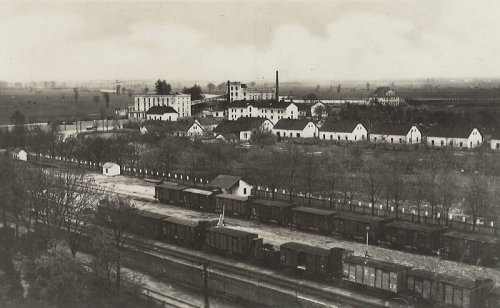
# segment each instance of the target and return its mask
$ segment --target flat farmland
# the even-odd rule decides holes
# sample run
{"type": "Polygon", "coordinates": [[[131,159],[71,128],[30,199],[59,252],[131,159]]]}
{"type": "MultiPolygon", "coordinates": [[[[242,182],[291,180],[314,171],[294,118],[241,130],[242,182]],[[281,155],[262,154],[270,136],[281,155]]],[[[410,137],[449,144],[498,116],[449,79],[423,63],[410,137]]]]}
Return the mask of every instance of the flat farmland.
{"type": "MultiPolygon", "coordinates": [[[[55,89],[53,90],[38,90],[30,93],[28,90],[0,90],[0,125],[12,124],[10,118],[16,109],[20,111],[25,117],[28,122],[46,122],[50,120],[54,120],[69,121],[75,119],[87,120],[100,119],[100,109],[105,106],[105,101],[101,92],[97,90],[90,90],[80,89],[78,101],[75,102],[73,89],[55,89]],[[94,103],[94,96],[99,96],[99,103],[94,103]]],[[[116,109],[125,108],[133,102],[133,98],[128,96],[128,94],[110,94],[110,102],[107,111],[107,115],[113,115],[116,109]]]]}

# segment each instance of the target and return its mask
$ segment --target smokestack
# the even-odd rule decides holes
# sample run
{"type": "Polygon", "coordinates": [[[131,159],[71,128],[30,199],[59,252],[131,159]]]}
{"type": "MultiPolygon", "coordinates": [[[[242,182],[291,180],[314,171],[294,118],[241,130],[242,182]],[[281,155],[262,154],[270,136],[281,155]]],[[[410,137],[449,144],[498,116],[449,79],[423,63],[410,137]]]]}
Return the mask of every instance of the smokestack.
{"type": "Polygon", "coordinates": [[[276,101],[279,102],[279,82],[278,71],[276,71],[276,86],[275,84],[276,90],[276,101]]]}
{"type": "Polygon", "coordinates": [[[229,104],[230,102],[230,82],[228,79],[227,84],[227,100],[229,104]]]}

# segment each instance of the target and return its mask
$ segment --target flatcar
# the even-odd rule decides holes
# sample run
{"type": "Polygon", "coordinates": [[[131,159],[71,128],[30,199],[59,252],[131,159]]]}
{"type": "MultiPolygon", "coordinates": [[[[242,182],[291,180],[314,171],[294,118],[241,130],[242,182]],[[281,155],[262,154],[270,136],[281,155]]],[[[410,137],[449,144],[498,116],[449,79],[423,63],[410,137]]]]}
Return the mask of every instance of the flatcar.
{"type": "Polygon", "coordinates": [[[407,277],[407,287],[412,297],[420,300],[421,302],[430,304],[435,303],[457,307],[461,307],[465,308],[472,307],[484,307],[489,294],[493,288],[493,281],[490,279],[483,279],[477,280],[453,277],[448,275],[435,273],[417,269],[413,269],[408,272],[407,277]]]}
{"type": "Polygon", "coordinates": [[[266,223],[270,222],[274,222],[287,227],[291,220],[291,210],[294,205],[290,203],[283,201],[272,200],[258,199],[254,199],[251,204],[252,209],[252,213],[251,215],[253,218],[266,223]]]}
{"type": "Polygon", "coordinates": [[[183,191],[188,188],[187,186],[177,185],[176,183],[172,183],[168,182],[170,183],[166,183],[160,184],[155,186],[155,195],[154,197],[163,203],[168,203],[181,206],[185,204],[184,195],[183,191]]]}
{"type": "Polygon", "coordinates": [[[256,241],[254,241],[258,238],[257,234],[234,229],[218,226],[207,228],[205,234],[205,250],[212,251],[224,255],[229,255],[241,259],[246,259],[252,256],[254,252],[256,241]]]}
{"type": "Polygon", "coordinates": [[[224,208],[225,215],[232,216],[236,216],[248,219],[250,216],[251,211],[250,206],[251,198],[247,197],[231,195],[232,194],[218,194],[216,197],[216,202],[215,211],[221,214],[224,208]]]}
{"type": "Polygon", "coordinates": [[[384,241],[391,244],[392,246],[400,248],[406,247],[410,247],[411,249],[429,253],[433,251],[436,251],[442,248],[442,236],[446,230],[445,228],[434,225],[421,224],[402,221],[394,221],[384,225],[384,241]]]}
{"type": "Polygon", "coordinates": [[[500,239],[493,235],[486,234],[482,234],[460,231],[450,231],[443,234],[443,256],[449,259],[467,263],[487,265],[489,266],[494,265],[498,262],[498,258],[500,254],[500,239]]]}
{"type": "Polygon", "coordinates": [[[341,279],[343,270],[342,262],[344,258],[352,255],[352,252],[341,248],[335,248],[327,249],[303,244],[295,242],[290,242],[280,245],[280,261],[282,267],[304,275],[318,279],[341,279]]]}
{"type": "Polygon", "coordinates": [[[317,231],[322,234],[331,234],[334,229],[334,216],[339,212],[333,211],[313,208],[307,207],[300,206],[292,208],[292,219],[293,223],[298,230],[304,229],[317,231]]]}
{"type": "Polygon", "coordinates": [[[334,226],[335,232],[341,234],[344,238],[351,239],[359,239],[366,240],[366,235],[368,231],[369,244],[377,244],[382,238],[384,224],[391,222],[394,219],[385,217],[365,215],[352,213],[340,213],[334,216],[334,226]]]}
{"type": "Polygon", "coordinates": [[[398,293],[406,288],[407,278],[407,274],[411,267],[409,267],[388,262],[381,261],[365,257],[355,256],[351,256],[343,259],[343,275],[344,279],[353,283],[370,287],[375,289],[388,291],[394,293],[398,293]]]}
{"type": "Polygon", "coordinates": [[[191,220],[174,217],[166,217],[161,220],[163,225],[163,235],[162,240],[182,246],[184,246],[195,249],[201,250],[204,242],[205,230],[206,229],[217,224],[217,220],[191,220]]]}
{"type": "Polygon", "coordinates": [[[214,213],[215,209],[215,196],[221,192],[218,190],[205,190],[194,188],[188,188],[183,190],[184,200],[186,205],[191,208],[197,210],[214,213]]]}

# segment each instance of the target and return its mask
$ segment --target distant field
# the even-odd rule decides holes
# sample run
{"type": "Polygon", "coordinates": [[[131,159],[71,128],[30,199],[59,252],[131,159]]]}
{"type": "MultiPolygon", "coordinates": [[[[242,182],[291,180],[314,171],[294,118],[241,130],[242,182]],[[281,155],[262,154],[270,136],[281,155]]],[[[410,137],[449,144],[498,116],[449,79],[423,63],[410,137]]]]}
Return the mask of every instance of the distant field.
{"type": "MultiPolygon", "coordinates": [[[[59,90],[45,90],[35,93],[31,93],[27,90],[0,90],[0,125],[11,124],[10,117],[17,108],[25,116],[27,121],[32,122],[46,122],[49,120],[56,120],[67,121],[77,118],[82,120],[99,119],[101,107],[105,106],[105,101],[102,95],[99,91],[88,91],[80,90],[78,102],[75,103],[72,89],[63,89],[59,90]],[[93,102],[94,96],[100,96],[100,102],[97,104],[93,102]]],[[[116,108],[125,108],[132,103],[132,98],[125,94],[110,94],[110,103],[107,112],[108,115],[113,115],[116,108]]]]}

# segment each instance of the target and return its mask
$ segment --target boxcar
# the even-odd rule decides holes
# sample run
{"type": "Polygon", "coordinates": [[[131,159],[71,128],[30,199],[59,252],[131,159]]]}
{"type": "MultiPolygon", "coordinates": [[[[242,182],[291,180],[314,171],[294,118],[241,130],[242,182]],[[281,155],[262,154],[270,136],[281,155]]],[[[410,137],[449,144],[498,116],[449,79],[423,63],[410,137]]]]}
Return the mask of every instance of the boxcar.
{"type": "Polygon", "coordinates": [[[216,224],[217,220],[210,221],[202,220],[200,221],[183,219],[175,217],[162,218],[163,226],[163,237],[162,239],[168,242],[183,246],[189,247],[195,249],[201,249],[203,246],[205,229],[216,224]]]}
{"type": "Polygon", "coordinates": [[[334,216],[338,213],[334,211],[305,207],[300,206],[292,209],[292,219],[293,223],[298,230],[304,229],[308,229],[317,231],[323,234],[329,234],[333,232],[334,226],[334,216]]]}
{"type": "Polygon", "coordinates": [[[443,255],[449,259],[476,264],[489,265],[495,265],[498,261],[498,257],[500,254],[500,239],[493,235],[458,231],[451,231],[445,233],[443,236],[443,255]]]}
{"type": "Polygon", "coordinates": [[[406,288],[407,278],[407,273],[410,269],[410,267],[400,265],[358,256],[351,256],[344,259],[343,268],[343,275],[344,279],[354,283],[363,285],[377,289],[391,292],[398,293],[406,288]]]}
{"type": "Polygon", "coordinates": [[[172,183],[164,183],[155,186],[155,198],[159,200],[160,202],[165,203],[170,203],[176,205],[184,205],[184,197],[183,190],[188,187],[179,185],[172,183]]]}
{"type": "Polygon", "coordinates": [[[215,198],[219,191],[217,190],[205,190],[193,188],[188,188],[183,191],[185,201],[187,206],[193,209],[208,212],[214,212],[215,208],[215,202],[216,202],[215,198]]]}
{"type": "Polygon", "coordinates": [[[339,279],[342,277],[342,262],[344,258],[352,255],[352,252],[341,248],[335,248],[327,249],[294,242],[288,242],[280,246],[280,262],[282,267],[293,270],[310,277],[325,279],[330,279],[334,278],[339,279]]]}
{"type": "Polygon", "coordinates": [[[250,210],[249,205],[250,200],[249,197],[245,197],[228,194],[220,194],[216,196],[216,204],[215,211],[218,213],[222,213],[222,209],[224,208],[225,215],[232,216],[237,216],[245,218],[249,218],[250,214],[250,210]]]}
{"type": "Polygon", "coordinates": [[[442,248],[442,236],[445,232],[445,228],[439,226],[422,224],[400,221],[394,221],[384,225],[384,241],[387,242],[396,247],[410,247],[415,250],[427,252],[435,251],[442,248]]]}
{"type": "Polygon", "coordinates": [[[277,268],[279,264],[280,256],[280,251],[279,247],[268,243],[263,243],[263,238],[254,238],[255,250],[255,260],[258,265],[264,266],[272,268],[277,268]]]}
{"type": "Polygon", "coordinates": [[[215,226],[207,229],[205,233],[205,247],[207,250],[226,255],[234,256],[240,259],[246,259],[254,255],[254,247],[255,243],[254,239],[258,238],[257,234],[224,227],[215,226]]]}
{"type": "Polygon", "coordinates": [[[336,233],[342,234],[342,236],[349,239],[356,238],[366,240],[367,230],[369,234],[369,242],[375,244],[382,239],[383,233],[383,224],[393,221],[391,218],[350,213],[340,213],[334,216],[334,229],[336,233]]]}
{"type": "Polygon", "coordinates": [[[129,226],[130,233],[154,239],[161,239],[163,231],[162,219],[166,217],[166,215],[143,210],[136,210],[131,213],[130,228],[129,226]]]}
{"type": "Polygon", "coordinates": [[[411,295],[426,302],[432,303],[436,303],[458,307],[484,307],[487,299],[493,287],[493,282],[491,279],[477,280],[453,277],[423,270],[415,269],[408,272],[407,281],[407,286],[411,295]]]}
{"type": "Polygon", "coordinates": [[[290,203],[282,201],[259,199],[254,199],[251,204],[252,211],[251,216],[256,219],[263,222],[268,222],[273,221],[287,227],[291,220],[291,210],[294,205],[290,203]]]}

